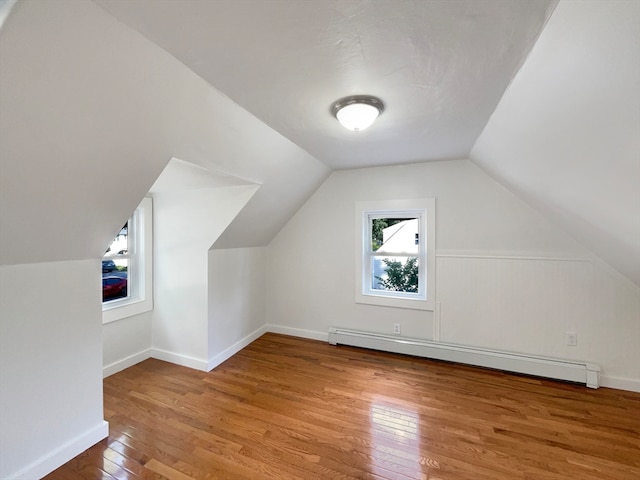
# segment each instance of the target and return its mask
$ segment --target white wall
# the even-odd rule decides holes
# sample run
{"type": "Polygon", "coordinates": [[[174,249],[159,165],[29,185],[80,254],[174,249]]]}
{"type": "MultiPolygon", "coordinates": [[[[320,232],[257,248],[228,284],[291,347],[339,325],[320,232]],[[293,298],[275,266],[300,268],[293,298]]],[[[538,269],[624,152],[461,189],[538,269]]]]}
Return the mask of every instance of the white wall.
{"type": "Polygon", "coordinates": [[[209,254],[209,302],[208,327],[209,369],[213,368],[265,332],[266,312],[266,247],[211,250],[209,254]]]}
{"type": "Polygon", "coordinates": [[[102,417],[102,346],[101,339],[102,313],[100,309],[100,260],[79,261],[33,264],[0,267],[0,414],[0,478],[38,478],[107,435],[107,426],[102,417]]]}
{"type": "Polygon", "coordinates": [[[124,318],[111,322],[103,324],[102,329],[103,353],[103,376],[108,376],[135,364],[151,356],[152,322],[152,311],[124,318]]]}
{"type": "MultiPolygon", "coordinates": [[[[155,197],[154,230],[161,236],[154,240],[156,264],[165,266],[154,278],[161,292],[157,311],[131,316],[107,323],[103,325],[104,359],[104,376],[110,375],[152,356],[205,370],[209,355],[202,352],[204,346],[209,353],[210,348],[204,334],[207,330],[206,315],[211,309],[206,303],[206,292],[210,291],[207,267],[203,261],[211,244],[258,187],[254,184],[234,176],[219,173],[173,157],[152,187],[150,193],[155,197]],[[153,349],[154,333],[156,342],[153,349]]],[[[154,246],[150,244],[144,247],[153,252],[154,246]]],[[[264,323],[264,306],[261,319],[264,323]]]]}
{"type": "Polygon", "coordinates": [[[603,385],[640,391],[640,292],[630,281],[590,256],[583,259],[548,259],[533,256],[496,258],[488,257],[481,253],[474,255],[452,255],[437,259],[438,283],[438,300],[441,304],[439,328],[441,341],[562,358],[586,360],[597,363],[602,367],[603,385]],[[579,343],[574,347],[566,345],[566,332],[575,332],[579,343]]]}
{"type": "Polygon", "coordinates": [[[287,280],[267,282],[267,322],[277,330],[324,338],[332,325],[391,334],[393,323],[401,322],[403,335],[522,352],[588,360],[602,364],[604,376],[629,388],[640,388],[640,321],[639,293],[629,282],[606,271],[592,254],[493,180],[469,160],[454,161],[334,172],[269,245],[267,267],[269,278],[287,280]],[[436,300],[440,308],[430,312],[354,304],[354,208],[357,200],[436,197],[436,300]],[[578,334],[578,347],[566,348],[564,334],[570,329],[578,334]]]}
{"type": "Polygon", "coordinates": [[[209,283],[208,256],[209,248],[253,195],[259,187],[254,185],[191,189],[154,193],[154,304],[152,334],[152,356],[206,371],[209,358],[208,339],[208,309],[209,283]]]}
{"type": "Polygon", "coordinates": [[[594,274],[594,314],[589,316],[592,344],[590,353],[604,368],[604,386],[632,390],[640,392],[640,289],[604,262],[596,261],[594,274]]]}
{"type": "Polygon", "coordinates": [[[103,325],[104,356],[104,375],[109,375],[151,356],[208,371],[265,332],[265,296],[266,247],[207,250],[234,216],[246,203],[258,187],[235,177],[218,174],[181,160],[172,159],[152,188],[154,197],[155,263],[157,269],[154,276],[156,296],[155,311],[122,319],[103,325]]]}

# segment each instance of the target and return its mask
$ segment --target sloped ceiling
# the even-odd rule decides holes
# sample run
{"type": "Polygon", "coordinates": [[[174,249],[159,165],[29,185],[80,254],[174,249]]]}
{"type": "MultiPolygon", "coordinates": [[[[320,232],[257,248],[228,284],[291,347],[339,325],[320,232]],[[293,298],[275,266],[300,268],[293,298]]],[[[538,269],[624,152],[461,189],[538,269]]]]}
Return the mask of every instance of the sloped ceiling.
{"type": "Polygon", "coordinates": [[[141,200],[173,156],[222,174],[235,176],[261,186],[252,199],[262,207],[247,215],[257,233],[251,240],[265,246],[329,173],[328,167],[224,96],[162,49],[118,21],[90,0],[30,1],[18,1],[0,31],[0,265],[100,258],[115,233],[141,200]]]}
{"type": "Polygon", "coordinates": [[[583,2],[560,2],[525,63],[506,92],[472,151],[471,158],[500,182],[568,230],[582,243],[640,286],[640,2],[601,1],[583,2]]]}
{"type": "Polygon", "coordinates": [[[556,0],[515,1],[489,0],[430,1],[422,0],[323,0],[319,1],[263,0],[95,0],[109,12],[162,47],[241,106],[333,169],[433,160],[466,158],[503,92],[533,44],[556,0]],[[356,135],[344,130],[329,113],[331,103],[344,96],[365,93],[379,96],[387,105],[384,113],[373,127],[356,135]]]}

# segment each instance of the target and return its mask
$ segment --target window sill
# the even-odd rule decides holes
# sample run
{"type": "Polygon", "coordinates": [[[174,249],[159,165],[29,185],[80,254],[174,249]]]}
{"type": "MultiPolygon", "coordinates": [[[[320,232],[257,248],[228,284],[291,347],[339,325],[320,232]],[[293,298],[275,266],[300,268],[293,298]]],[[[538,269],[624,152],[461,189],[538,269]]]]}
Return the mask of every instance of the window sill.
{"type": "Polygon", "coordinates": [[[434,307],[433,302],[429,302],[422,299],[403,298],[395,297],[371,295],[356,294],[356,303],[361,304],[380,306],[429,311],[434,311],[434,307]]]}
{"type": "Polygon", "coordinates": [[[109,323],[151,311],[153,308],[153,304],[151,300],[139,299],[132,299],[125,302],[121,302],[113,301],[113,305],[108,303],[103,305],[103,312],[102,316],[103,320],[103,324],[109,323]]]}

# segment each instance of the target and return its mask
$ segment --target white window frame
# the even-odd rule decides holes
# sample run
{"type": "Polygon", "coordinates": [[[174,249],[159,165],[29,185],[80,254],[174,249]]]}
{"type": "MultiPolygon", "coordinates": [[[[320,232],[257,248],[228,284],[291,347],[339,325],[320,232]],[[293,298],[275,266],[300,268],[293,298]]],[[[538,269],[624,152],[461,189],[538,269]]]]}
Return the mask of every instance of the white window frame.
{"type": "Polygon", "coordinates": [[[129,220],[128,227],[128,238],[129,246],[127,254],[114,256],[114,258],[126,258],[128,262],[128,294],[127,298],[117,299],[102,303],[103,317],[103,324],[115,321],[153,310],[152,285],[153,272],[152,257],[153,238],[152,240],[153,227],[152,223],[153,215],[151,198],[145,197],[129,220]]]}
{"type": "Polygon", "coordinates": [[[355,299],[356,303],[400,308],[434,311],[435,304],[435,198],[412,199],[367,201],[356,202],[356,273],[355,299]],[[403,252],[398,252],[379,254],[371,251],[371,218],[419,218],[419,240],[420,244],[419,263],[419,284],[422,288],[417,293],[389,291],[371,288],[372,276],[371,268],[372,258],[376,256],[417,256],[403,252]]]}

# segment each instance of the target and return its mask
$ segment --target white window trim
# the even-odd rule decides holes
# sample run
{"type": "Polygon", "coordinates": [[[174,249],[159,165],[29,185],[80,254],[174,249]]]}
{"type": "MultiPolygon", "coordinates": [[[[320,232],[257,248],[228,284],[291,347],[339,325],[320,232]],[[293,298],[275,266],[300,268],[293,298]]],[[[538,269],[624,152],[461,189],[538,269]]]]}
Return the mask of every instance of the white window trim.
{"type": "Polygon", "coordinates": [[[355,222],[356,259],[355,266],[355,303],[392,307],[433,311],[435,306],[435,198],[423,198],[413,199],[366,201],[356,203],[355,222]],[[410,216],[421,215],[419,237],[426,248],[426,259],[419,259],[427,265],[423,272],[427,277],[422,279],[426,284],[425,294],[426,298],[421,295],[386,292],[382,294],[367,289],[370,276],[370,269],[367,265],[366,259],[368,259],[367,251],[370,247],[370,239],[368,238],[370,214],[383,215],[387,213],[391,216],[400,214],[410,216]]]}
{"type": "Polygon", "coordinates": [[[109,301],[102,304],[103,316],[103,324],[112,322],[153,310],[153,282],[153,258],[152,254],[153,242],[152,235],[153,231],[152,222],[153,214],[151,198],[145,197],[140,204],[132,218],[135,223],[133,242],[136,242],[135,251],[142,253],[131,255],[129,259],[130,263],[134,263],[137,272],[130,289],[130,296],[125,299],[109,301]]]}

